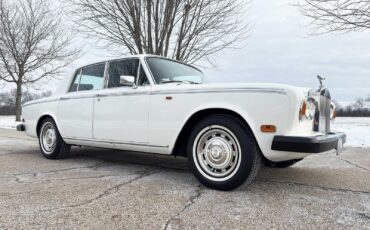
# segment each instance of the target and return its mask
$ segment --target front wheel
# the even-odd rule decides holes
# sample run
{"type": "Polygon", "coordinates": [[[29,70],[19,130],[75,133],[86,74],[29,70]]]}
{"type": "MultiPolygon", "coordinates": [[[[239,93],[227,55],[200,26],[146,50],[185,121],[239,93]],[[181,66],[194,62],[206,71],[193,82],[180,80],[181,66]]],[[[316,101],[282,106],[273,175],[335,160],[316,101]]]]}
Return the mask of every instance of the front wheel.
{"type": "Polygon", "coordinates": [[[187,149],[190,168],[197,179],[204,185],[212,189],[225,190],[232,190],[242,185],[245,181],[250,182],[254,179],[261,164],[261,157],[256,143],[252,134],[243,122],[237,118],[229,115],[212,115],[200,121],[193,130],[190,136],[187,149]]]}
{"type": "Polygon", "coordinates": [[[53,119],[49,118],[47,118],[42,122],[41,127],[39,131],[39,145],[43,156],[48,159],[58,159],[63,158],[69,153],[70,149],[70,145],[66,144],[62,138],[53,119]]]}

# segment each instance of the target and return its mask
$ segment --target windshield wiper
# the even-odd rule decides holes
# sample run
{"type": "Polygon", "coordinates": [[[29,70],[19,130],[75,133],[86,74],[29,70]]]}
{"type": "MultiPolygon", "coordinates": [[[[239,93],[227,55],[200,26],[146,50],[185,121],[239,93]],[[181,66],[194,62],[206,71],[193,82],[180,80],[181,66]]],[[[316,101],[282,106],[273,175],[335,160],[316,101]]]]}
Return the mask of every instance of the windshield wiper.
{"type": "Polygon", "coordinates": [[[185,80],[163,80],[159,83],[181,83],[196,84],[201,84],[196,82],[185,80]]]}

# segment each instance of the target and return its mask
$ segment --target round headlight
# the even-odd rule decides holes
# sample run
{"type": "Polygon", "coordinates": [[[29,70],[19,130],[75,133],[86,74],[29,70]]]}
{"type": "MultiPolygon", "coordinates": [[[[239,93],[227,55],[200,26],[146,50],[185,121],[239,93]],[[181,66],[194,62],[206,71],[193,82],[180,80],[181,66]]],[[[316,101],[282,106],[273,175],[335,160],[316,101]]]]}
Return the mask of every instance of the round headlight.
{"type": "Polygon", "coordinates": [[[312,120],[314,118],[316,110],[316,105],[314,99],[310,98],[302,102],[300,113],[300,119],[307,118],[305,119],[312,120]]]}

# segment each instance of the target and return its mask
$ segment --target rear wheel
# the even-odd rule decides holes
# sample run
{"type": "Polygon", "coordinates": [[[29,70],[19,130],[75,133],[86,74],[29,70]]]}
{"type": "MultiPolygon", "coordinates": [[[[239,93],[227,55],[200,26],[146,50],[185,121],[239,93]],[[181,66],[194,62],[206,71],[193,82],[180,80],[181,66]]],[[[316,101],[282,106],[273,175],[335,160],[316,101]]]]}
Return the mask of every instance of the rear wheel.
{"type": "Polygon", "coordinates": [[[192,131],[188,144],[188,158],[191,169],[197,179],[204,185],[210,188],[222,190],[229,190],[234,189],[242,185],[245,181],[250,182],[256,175],[261,163],[261,157],[256,143],[251,132],[239,119],[229,115],[212,115],[200,121],[192,131]]]}
{"type": "Polygon", "coordinates": [[[44,157],[48,159],[58,159],[63,158],[69,153],[70,149],[70,145],[66,144],[62,138],[53,119],[49,118],[43,120],[39,132],[39,144],[41,152],[44,157]]]}

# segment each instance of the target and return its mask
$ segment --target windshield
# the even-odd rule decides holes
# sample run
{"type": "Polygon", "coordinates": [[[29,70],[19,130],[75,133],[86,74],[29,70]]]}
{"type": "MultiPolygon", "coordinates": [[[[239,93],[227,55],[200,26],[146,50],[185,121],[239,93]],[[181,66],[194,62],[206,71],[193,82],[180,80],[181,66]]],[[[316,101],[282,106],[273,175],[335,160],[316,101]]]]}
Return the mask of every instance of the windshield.
{"type": "Polygon", "coordinates": [[[156,84],[180,83],[195,84],[200,84],[206,82],[202,72],[195,68],[178,62],[166,59],[153,57],[147,57],[146,60],[150,69],[155,80],[156,84]]]}

